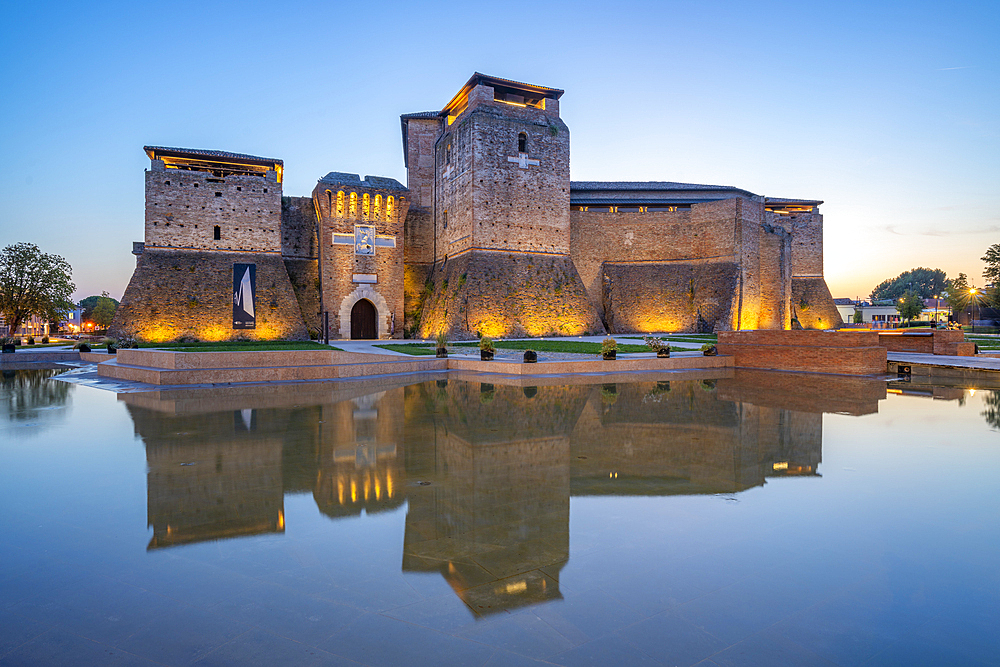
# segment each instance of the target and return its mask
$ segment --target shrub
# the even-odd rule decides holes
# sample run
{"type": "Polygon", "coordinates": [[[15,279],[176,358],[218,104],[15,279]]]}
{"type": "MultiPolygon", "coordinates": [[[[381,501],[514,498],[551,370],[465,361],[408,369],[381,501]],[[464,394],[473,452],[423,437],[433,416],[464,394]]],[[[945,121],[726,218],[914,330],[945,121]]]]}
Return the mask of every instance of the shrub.
{"type": "Polygon", "coordinates": [[[46,335],[42,337],[41,342],[43,344],[47,344],[51,341],[50,340],[49,336],[46,335]]]}
{"type": "Polygon", "coordinates": [[[441,329],[438,333],[435,340],[437,348],[446,348],[447,344],[447,340],[445,330],[441,329]]]}
{"type": "Polygon", "coordinates": [[[34,337],[30,336],[27,339],[27,345],[33,345],[35,344],[35,340],[34,337]]]}
{"type": "Polygon", "coordinates": [[[89,344],[85,341],[78,341],[74,346],[74,348],[81,352],[90,352],[91,348],[89,344]]]}
{"type": "Polygon", "coordinates": [[[479,340],[479,350],[486,352],[495,352],[495,348],[493,340],[490,337],[484,336],[479,340]]]}
{"type": "Polygon", "coordinates": [[[603,339],[601,348],[602,354],[606,354],[617,351],[617,343],[615,339],[609,336],[603,339]]]}
{"type": "Polygon", "coordinates": [[[643,339],[646,345],[654,352],[659,353],[661,350],[665,349],[669,350],[669,344],[667,344],[660,338],[648,336],[643,336],[643,339]]]}

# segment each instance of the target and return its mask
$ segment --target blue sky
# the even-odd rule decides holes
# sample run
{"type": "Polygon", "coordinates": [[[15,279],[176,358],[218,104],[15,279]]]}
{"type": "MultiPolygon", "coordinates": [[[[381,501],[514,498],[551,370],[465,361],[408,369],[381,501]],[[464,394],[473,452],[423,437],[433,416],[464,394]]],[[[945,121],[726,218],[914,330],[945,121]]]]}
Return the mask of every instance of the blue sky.
{"type": "Polygon", "coordinates": [[[143,144],[228,150],[284,159],[286,195],[309,195],[317,178],[332,170],[389,176],[405,182],[398,115],[441,108],[474,71],[565,89],[560,110],[571,131],[573,180],[670,180],[738,186],[763,195],[824,199],[826,276],[834,296],[864,296],[879,282],[918,265],[965,273],[982,285],[980,258],[1000,233],[1000,3],[701,2],[565,3],[539,1],[494,3],[347,2],[173,2],[7,3],[0,31],[0,245],[26,240],[70,260],[80,298],[106,290],[119,299],[135,266],[130,244],[143,236],[143,144]]]}

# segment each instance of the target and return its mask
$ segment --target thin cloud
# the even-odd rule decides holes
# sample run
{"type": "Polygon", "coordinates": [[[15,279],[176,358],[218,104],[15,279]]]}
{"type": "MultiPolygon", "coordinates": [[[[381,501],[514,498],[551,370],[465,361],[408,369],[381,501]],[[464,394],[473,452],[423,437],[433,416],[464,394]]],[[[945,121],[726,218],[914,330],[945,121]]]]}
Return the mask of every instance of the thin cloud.
{"type": "Polygon", "coordinates": [[[961,66],[957,67],[952,67],[936,68],[935,72],[936,71],[945,71],[956,70],[967,69],[971,67],[969,66],[961,66]]]}
{"type": "Polygon", "coordinates": [[[939,237],[996,233],[1000,233],[1000,225],[992,225],[984,228],[963,230],[959,229],[939,229],[933,228],[924,230],[908,231],[906,232],[900,231],[896,225],[886,225],[881,228],[887,232],[895,235],[904,236],[924,236],[939,237]]]}

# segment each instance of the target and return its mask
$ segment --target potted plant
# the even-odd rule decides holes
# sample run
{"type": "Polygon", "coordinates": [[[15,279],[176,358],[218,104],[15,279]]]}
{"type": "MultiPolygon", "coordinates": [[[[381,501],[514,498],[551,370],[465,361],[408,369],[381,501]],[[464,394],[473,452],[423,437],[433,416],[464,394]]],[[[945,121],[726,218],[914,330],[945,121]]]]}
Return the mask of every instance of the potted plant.
{"type": "Polygon", "coordinates": [[[717,356],[718,352],[716,346],[712,344],[703,344],[700,349],[704,356],[717,356]]]}
{"type": "Polygon", "coordinates": [[[647,346],[654,352],[655,352],[658,358],[669,358],[670,354],[670,346],[660,338],[648,336],[644,336],[643,339],[647,346]]]}
{"type": "Polygon", "coordinates": [[[73,346],[80,352],[91,352],[91,348],[89,344],[85,341],[80,341],[73,346]]]}
{"type": "Polygon", "coordinates": [[[530,349],[526,349],[523,357],[524,363],[537,363],[537,353],[530,349]]]}
{"type": "Polygon", "coordinates": [[[443,329],[437,334],[436,341],[436,358],[445,358],[448,356],[446,335],[443,329]]]}
{"type": "Polygon", "coordinates": [[[482,336],[479,342],[479,347],[482,361],[489,361],[494,359],[495,347],[492,339],[486,336],[482,336]]]}
{"type": "Polygon", "coordinates": [[[2,353],[15,353],[15,339],[12,337],[6,337],[2,339],[2,353]]]}
{"type": "Polygon", "coordinates": [[[31,346],[35,345],[35,340],[33,336],[29,336],[27,339],[27,345],[31,346]]]}
{"type": "Polygon", "coordinates": [[[50,340],[49,336],[48,335],[44,335],[41,340],[42,344],[49,344],[50,340]]]}
{"type": "Polygon", "coordinates": [[[603,360],[615,360],[617,352],[617,344],[616,340],[609,336],[602,340],[601,352],[603,360]]]}
{"type": "Polygon", "coordinates": [[[105,340],[108,354],[117,354],[118,349],[116,345],[116,340],[112,338],[106,338],[105,340]]]}

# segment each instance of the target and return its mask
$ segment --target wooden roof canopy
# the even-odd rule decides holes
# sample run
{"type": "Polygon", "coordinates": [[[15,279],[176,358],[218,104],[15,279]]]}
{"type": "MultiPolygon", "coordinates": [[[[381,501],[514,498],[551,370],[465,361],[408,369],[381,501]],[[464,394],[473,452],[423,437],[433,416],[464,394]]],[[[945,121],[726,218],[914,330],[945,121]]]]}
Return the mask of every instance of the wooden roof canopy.
{"type": "Polygon", "coordinates": [[[272,170],[276,172],[278,182],[282,182],[283,160],[224,151],[154,146],[143,146],[144,150],[151,160],[162,160],[169,169],[175,169],[212,172],[219,177],[239,174],[261,176],[272,170]]]}
{"type": "Polygon", "coordinates": [[[457,115],[467,106],[469,94],[477,85],[485,85],[493,87],[498,99],[503,99],[509,94],[523,97],[525,105],[536,106],[546,98],[558,99],[564,94],[564,90],[551,88],[524,83],[491,76],[476,72],[445,107],[438,115],[444,117],[457,115]]]}

